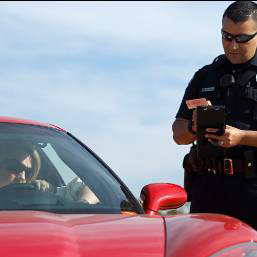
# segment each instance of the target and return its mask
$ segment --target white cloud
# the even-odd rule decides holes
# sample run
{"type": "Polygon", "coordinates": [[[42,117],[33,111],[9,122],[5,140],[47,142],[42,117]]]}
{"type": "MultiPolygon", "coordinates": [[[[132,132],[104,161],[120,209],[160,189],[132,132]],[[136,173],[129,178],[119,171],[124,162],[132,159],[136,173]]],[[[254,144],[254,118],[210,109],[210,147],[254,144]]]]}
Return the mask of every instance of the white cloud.
{"type": "Polygon", "coordinates": [[[49,122],[64,127],[80,138],[94,150],[118,173],[137,195],[144,184],[156,181],[183,183],[183,173],[181,165],[182,159],[189,146],[176,146],[172,139],[171,125],[183,95],[185,86],[198,68],[210,62],[222,51],[219,32],[221,16],[229,2],[77,2],[0,2],[0,31],[2,38],[0,45],[0,79],[2,100],[0,105],[2,114],[49,122]]]}
{"type": "Polygon", "coordinates": [[[25,50],[24,54],[45,54],[48,52],[55,55],[62,54],[67,54],[67,48],[71,54],[80,53],[88,49],[102,49],[103,51],[118,52],[125,54],[135,51],[142,51],[147,53],[155,51],[164,55],[181,57],[190,54],[191,51],[197,51],[202,55],[208,55],[209,52],[220,52],[221,46],[216,44],[209,48],[205,48],[207,44],[211,45],[213,41],[218,42],[220,38],[219,34],[221,17],[224,8],[227,4],[225,1],[218,4],[214,2],[205,2],[204,4],[199,2],[140,2],[136,3],[132,2],[117,2],[113,3],[109,2],[40,2],[33,2],[11,3],[5,2],[0,4],[1,8],[0,12],[2,21],[5,25],[6,30],[2,29],[6,34],[8,33],[7,39],[12,39],[19,36],[18,41],[22,43],[21,45],[6,46],[7,41],[2,42],[2,46],[6,47],[15,51],[21,48],[25,50]],[[41,48],[30,48],[32,42],[41,48]],[[183,47],[183,51],[177,51],[178,47],[183,47]],[[15,34],[9,32],[14,29],[15,34]]]}

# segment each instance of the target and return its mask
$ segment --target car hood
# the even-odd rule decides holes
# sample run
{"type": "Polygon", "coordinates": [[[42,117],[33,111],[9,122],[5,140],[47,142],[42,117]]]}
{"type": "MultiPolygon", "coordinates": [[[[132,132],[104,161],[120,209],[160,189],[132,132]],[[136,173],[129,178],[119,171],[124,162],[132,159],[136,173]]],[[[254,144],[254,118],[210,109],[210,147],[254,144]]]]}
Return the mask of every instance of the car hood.
{"type": "Polygon", "coordinates": [[[163,223],[163,218],[159,216],[152,217],[147,215],[106,215],[58,214],[36,211],[5,211],[0,213],[0,256],[11,257],[31,257],[44,257],[48,256],[77,257],[84,256],[97,257],[101,256],[134,257],[138,256],[157,257],[164,257],[165,247],[165,231],[163,223]]]}
{"type": "Polygon", "coordinates": [[[257,231],[241,221],[232,217],[219,214],[211,214],[203,213],[201,214],[193,214],[177,215],[165,217],[166,230],[167,234],[167,240],[166,257],[194,256],[201,257],[209,256],[224,248],[245,242],[257,242],[257,231]]]}
{"type": "Polygon", "coordinates": [[[159,216],[141,215],[109,214],[94,214],[90,215],[80,214],[58,214],[36,211],[0,211],[0,256],[11,257],[72,257],[82,257],[86,256],[95,257],[103,256],[118,257],[182,257],[191,256],[204,257],[209,256],[221,249],[242,242],[257,242],[257,232],[244,223],[240,221],[224,215],[202,214],[178,215],[163,217],[159,216]]]}

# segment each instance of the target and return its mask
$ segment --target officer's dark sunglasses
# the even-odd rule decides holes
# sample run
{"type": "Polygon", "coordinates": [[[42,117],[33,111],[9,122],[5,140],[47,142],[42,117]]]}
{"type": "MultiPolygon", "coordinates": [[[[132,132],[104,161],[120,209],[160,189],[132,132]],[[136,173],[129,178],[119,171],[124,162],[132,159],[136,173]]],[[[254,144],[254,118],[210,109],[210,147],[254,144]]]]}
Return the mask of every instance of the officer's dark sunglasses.
{"type": "Polygon", "coordinates": [[[238,43],[245,43],[249,41],[254,38],[257,34],[257,32],[251,35],[244,34],[234,35],[231,34],[227,32],[222,29],[221,31],[223,39],[224,39],[231,42],[233,39],[238,43]]]}
{"type": "Polygon", "coordinates": [[[18,174],[24,171],[30,176],[32,169],[25,166],[24,164],[17,160],[15,159],[10,158],[3,160],[0,164],[0,168],[2,168],[7,171],[16,174],[18,174]]]}

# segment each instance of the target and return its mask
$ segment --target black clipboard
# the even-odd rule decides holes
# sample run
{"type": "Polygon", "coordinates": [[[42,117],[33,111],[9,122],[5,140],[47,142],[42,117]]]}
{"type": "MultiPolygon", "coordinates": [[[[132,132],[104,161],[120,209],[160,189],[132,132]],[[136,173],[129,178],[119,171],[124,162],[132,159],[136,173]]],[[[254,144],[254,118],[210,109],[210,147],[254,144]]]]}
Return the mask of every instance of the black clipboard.
{"type": "Polygon", "coordinates": [[[196,108],[197,118],[197,138],[196,142],[197,146],[197,158],[215,158],[219,157],[224,158],[225,152],[225,148],[211,143],[208,140],[204,135],[206,134],[206,128],[216,128],[220,130],[214,134],[219,135],[224,134],[225,126],[225,118],[226,114],[224,105],[214,105],[212,106],[200,106],[196,108]]]}

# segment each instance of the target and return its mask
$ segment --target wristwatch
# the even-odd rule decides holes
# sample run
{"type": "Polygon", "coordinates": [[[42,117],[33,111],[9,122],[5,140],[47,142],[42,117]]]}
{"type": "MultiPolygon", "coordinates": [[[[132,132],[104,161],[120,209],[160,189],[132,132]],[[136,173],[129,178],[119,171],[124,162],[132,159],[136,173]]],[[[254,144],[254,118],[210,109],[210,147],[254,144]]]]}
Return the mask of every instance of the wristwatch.
{"type": "Polygon", "coordinates": [[[191,119],[188,123],[188,129],[192,134],[196,135],[196,133],[197,132],[193,131],[192,126],[193,126],[193,122],[191,119]]]}

